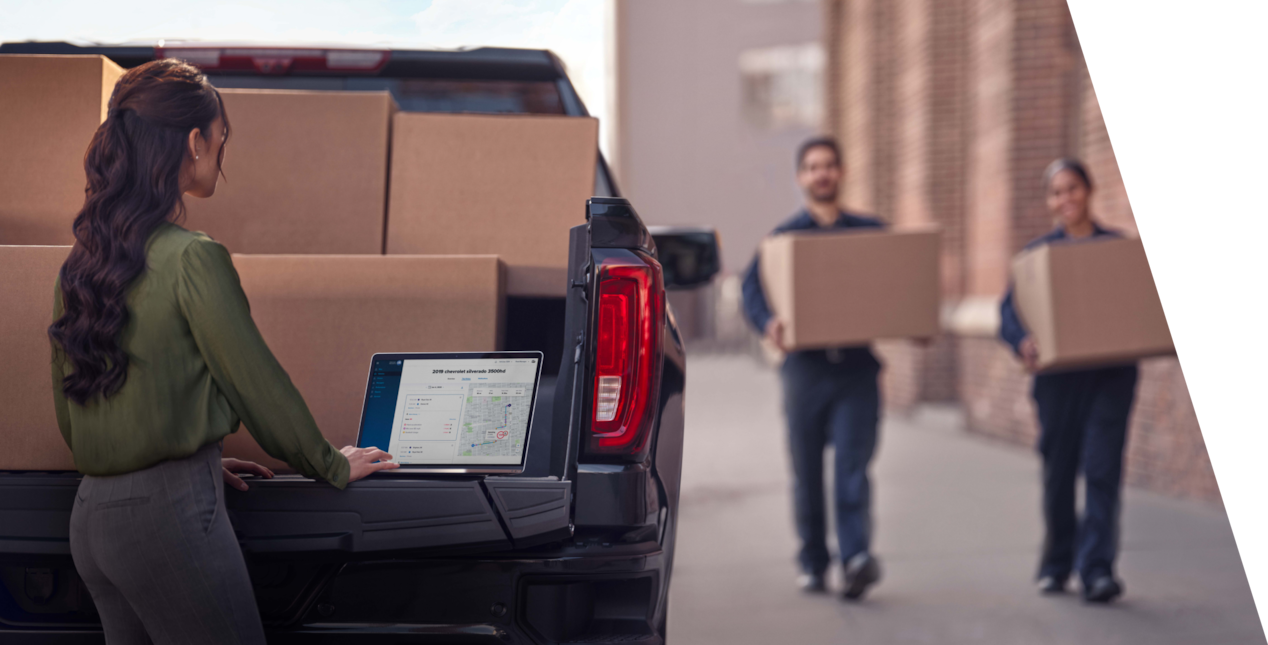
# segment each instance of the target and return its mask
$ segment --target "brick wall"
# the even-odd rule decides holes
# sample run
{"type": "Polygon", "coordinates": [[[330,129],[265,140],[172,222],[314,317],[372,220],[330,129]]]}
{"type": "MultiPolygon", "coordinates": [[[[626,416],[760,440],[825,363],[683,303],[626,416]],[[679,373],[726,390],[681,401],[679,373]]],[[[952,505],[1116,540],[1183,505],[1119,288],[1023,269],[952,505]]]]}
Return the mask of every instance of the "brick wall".
{"type": "Polygon", "coordinates": [[[1004,290],[1012,236],[1012,183],[1009,179],[1013,146],[1012,77],[1009,63],[1013,48],[1014,0],[970,0],[968,39],[969,61],[970,140],[965,160],[968,170],[966,181],[968,192],[966,213],[973,214],[965,223],[965,256],[966,270],[965,295],[996,294],[1004,290]]]}
{"type": "Polygon", "coordinates": [[[966,35],[970,0],[934,0],[929,3],[928,55],[930,60],[927,138],[929,142],[925,187],[932,219],[941,226],[943,247],[941,270],[944,296],[954,299],[963,296],[966,285],[965,248],[965,220],[968,170],[965,162],[970,134],[968,82],[969,47],[966,35]]]}
{"type": "Polygon", "coordinates": [[[836,54],[844,63],[840,68],[841,104],[839,111],[841,122],[834,128],[840,137],[847,171],[843,193],[843,201],[853,208],[864,211],[875,211],[874,191],[876,167],[873,157],[874,145],[872,134],[875,127],[873,122],[874,104],[870,99],[875,78],[873,61],[875,12],[873,4],[887,0],[839,0],[845,22],[840,52],[836,54]]]}
{"type": "MultiPolygon", "coordinates": [[[[1129,430],[1125,474],[1127,483],[1182,497],[1218,499],[1219,493],[1178,361],[1172,357],[1141,361],[1141,376],[1129,430]]],[[[1035,446],[1038,430],[1033,401],[1029,396],[1031,381],[1006,347],[992,338],[962,337],[957,339],[961,375],[959,396],[963,403],[971,431],[1019,445],[1035,446]]]]}
{"type": "MultiPolygon", "coordinates": [[[[1092,198],[1093,214],[1111,226],[1135,233],[1131,210],[1065,0],[824,0],[825,33],[830,129],[841,138],[848,165],[844,203],[899,225],[934,221],[943,228],[943,300],[952,305],[974,299],[989,306],[1005,290],[1010,259],[1026,243],[1054,225],[1045,205],[1041,175],[1048,163],[1060,156],[1083,157],[1097,185],[1092,198]]],[[[980,328],[949,333],[925,348],[909,342],[880,342],[876,350],[886,364],[882,385],[887,407],[901,409],[929,401],[959,401],[964,407],[971,431],[1021,445],[1034,446],[1037,427],[1028,377],[1005,346],[980,328]]],[[[1178,496],[1217,499],[1218,492],[1180,367],[1174,358],[1144,361],[1126,458],[1128,482],[1178,496]]]]}
{"type": "Polygon", "coordinates": [[[1053,159],[1077,152],[1077,138],[1074,130],[1081,104],[1078,94],[1080,76],[1074,73],[1078,61],[1073,26],[1064,0],[1012,0],[1016,11],[1010,64],[1013,89],[1011,103],[1013,144],[1010,151],[1009,172],[1011,183],[1013,224],[1009,254],[1019,251],[1025,244],[1052,229],[1053,221],[1046,207],[1041,179],[1043,171],[1053,159]]]}
{"type": "Polygon", "coordinates": [[[909,340],[881,341],[875,344],[874,350],[884,367],[881,377],[881,386],[886,407],[896,410],[905,410],[921,403],[934,402],[959,402],[957,338],[947,335],[938,338],[924,348],[909,340]]]}

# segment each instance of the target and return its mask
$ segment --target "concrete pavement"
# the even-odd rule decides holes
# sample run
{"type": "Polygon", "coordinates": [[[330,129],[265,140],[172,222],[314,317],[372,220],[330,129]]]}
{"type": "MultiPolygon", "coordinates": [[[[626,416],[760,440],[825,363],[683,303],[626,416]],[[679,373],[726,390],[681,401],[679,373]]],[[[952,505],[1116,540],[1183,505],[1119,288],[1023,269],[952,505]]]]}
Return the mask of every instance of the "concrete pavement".
{"type": "Polygon", "coordinates": [[[927,409],[909,417],[887,416],[873,473],[876,528],[874,547],[884,566],[884,578],[862,604],[845,604],[835,596],[804,596],[794,588],[796,542],[791,521],[789,472],[775,374],[747,357],[693,355],[689,363],[684,478],[669,624],[670,642],[695,645],[752,643],[951,644],[967,643],[1102,644],[1221,644],[1266,643],[1222,506],[1180,501],[1129,488],[1125,495],[1119,572],[1127,589],[1122,601],[1107,607],[1082,605],[1077,596],[1041,597],[1030,587],[1041,539],[1038,462],[1033,452],[966,434],[954,409],[927,409]]]}

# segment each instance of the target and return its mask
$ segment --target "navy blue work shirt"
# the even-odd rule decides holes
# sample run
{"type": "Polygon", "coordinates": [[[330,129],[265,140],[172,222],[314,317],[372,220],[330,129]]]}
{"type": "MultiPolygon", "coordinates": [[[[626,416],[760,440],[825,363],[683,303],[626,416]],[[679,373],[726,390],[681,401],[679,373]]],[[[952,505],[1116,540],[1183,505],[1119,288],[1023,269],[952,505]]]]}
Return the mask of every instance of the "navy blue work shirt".
{"type": "MultiPolygon", "coordinates": [[[[1013,292],[1013,287],[1011,283],[1000,307],[1001,318],[999,332],[999,337],[1011,346],[1015,354],[1020,355],[1020,344],[1028,334],[1021,322],[1014,305],[1013,292]]],[[[1032,241],[1025,246],[1023,251],[1056,241],[1070,239],[1063,226],[1059,226],[1052,231],[1032,241]]],[[[1118,231],[1102,227],[1094,222],[1093,234],[1088,239],[1103,237],[1120,238],[1124,236],[1118,231]]]]}
{"type": "MultiPolygon", "coordinates": [[[[742,289],[744,312],[746,317],[759,334],[764,334],[767,325],[774,315],[767,302],[760,280],[760,252],[755,255],[746,272],[742,289]]],[[[794,231],[829,232],[855,228],[876,229],[884,228],[883,223],[874,218],[856,215],[841,211],[835,223],[830,227],[820,226],[807,210],[803,209],[775,228],[770,235],[794,231]]],[[[868,367],[879,366],[867,345],[843,349],[832,353],[834,357],[831,362],[868,367]]],[[[825,350],[815,350],[811,352],[797,352],[824,354],[825,350]]]]}

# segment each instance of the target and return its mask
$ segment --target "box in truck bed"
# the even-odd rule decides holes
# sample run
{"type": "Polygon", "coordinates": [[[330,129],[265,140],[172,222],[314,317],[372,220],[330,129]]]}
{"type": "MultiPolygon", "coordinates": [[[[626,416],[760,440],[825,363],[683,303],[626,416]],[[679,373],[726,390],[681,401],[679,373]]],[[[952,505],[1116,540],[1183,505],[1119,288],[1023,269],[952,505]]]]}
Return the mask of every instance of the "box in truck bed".
{"type": "Polygon", "coordinates": [[[75,470],[71,454],[58,430],[53,402],[51,370],[51,348],[46,329],[52,323],[53,289],[58,273],[70,250],[70,246],[0,246],[0,305],[0,354],[3,358],[3,367],[0,371],[0,409],[4,416],[0,426],[0,470],[75,470]]]}
{"type": "Polygon", "coordinates": [[[235,253],[299,254],[381,254],[382,250],[387,191],[389,127],[395,104],[388,92],[337,92],[222,89],[221,93],[232,129],[223,168],[226,176],[211,199],[186,198],[188,229],[204,231],[235,253]]]}
{"type": "Polygon", "coordinates": [[[585,222],[585,204],[593,191],[597,149],[597,121],[593,118],[399,113],[394,116],[390,190],[386,251],[390,254],[467,253],[500,255],[508,266],[508,295],[562,297],[566,291],[569,229],[585,222]]]}
{"type": "MultiPolygon", "coordinates": [[[[504,267],[495,256],[237,256],[233,258],[262,334],[303,395],[326,438],[340,447],[354,443],[370,359],[376,351],[480,351],[499,349],[504,305],[504,267]]],[[[0,355],[5,357],[5,369],[0,370],[0,408],[6,415],[0,426],[0,470],[74,470],[73,460],[57,428],[53,404],[47,327],[51,323],[54,281],[70,247],[0,247],[0,328],[0,355]]],[[[266,456],[244,429],[226,439],[226,454],[282,468],[283,464],[266,456]]]]}
{"type": "Polygon", "coordinates": [[[83,204],[86,181],[84,170],[84,154],[94,134],[106,117],[108,101],[116,81],[124,70],[103,56],[48,56],[0,55],[0,150],[6,153],[0,157],[0,244],[70,244],[74,242],[70,225],[83,204]]]}
{"type": "MultiPolygon", "coordinates": [[[[337,447],[355,444],[371,357],[376,352],[490,351],[500,349],[504,311],[504,268],[496,256],[238,256],[233,259],[251,304],[253,317],[266,341],[298,387],[323,433],[337,447]]],[[[264,454],[247,432],[240,431],[226,440],[224,454],[281,468],[286,465],[264,454]]]]}

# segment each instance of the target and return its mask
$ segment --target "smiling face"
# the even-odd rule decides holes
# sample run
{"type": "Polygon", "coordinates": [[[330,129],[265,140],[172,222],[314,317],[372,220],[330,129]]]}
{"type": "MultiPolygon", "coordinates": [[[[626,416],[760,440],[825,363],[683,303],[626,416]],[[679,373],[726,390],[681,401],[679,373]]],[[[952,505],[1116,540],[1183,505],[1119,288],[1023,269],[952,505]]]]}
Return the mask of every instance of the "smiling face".
{"type": "Polygon", "coordinates": [[[1047,205],[1049,210],[1067,229],[1080,226],[1089,219],[1089,210],[1088,206],[1091,190],[1081,177],[1074,171],[1066,169],[1058,172],[1050,180],[1047,191],[1047,205]]]}
{"type": "Polygon", "coordinates": [[[223,118],[217,118],[211,125],[206,133],[196,129],[190,132],[188,143],[189,148],[183,173],[186,184],[184,192],[192,196],[202,198],[211,197],[215,192],[220,174],[221,150],[226,141],[226,132],[223,118]]]}
{"type": "Polygon", "coordinates": [[[844,173],[836,153],[831,147],[821,145],[813,147],[806,151],[798,168],[797,179],[799,185],[811,201],[822,203],[836,203],[840,184],[844,173]]]}

